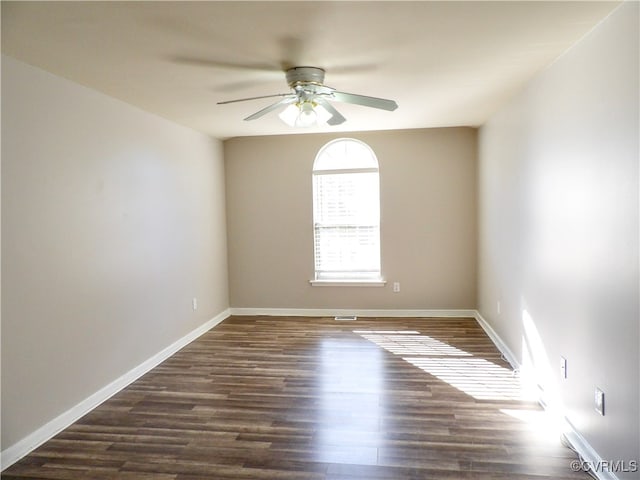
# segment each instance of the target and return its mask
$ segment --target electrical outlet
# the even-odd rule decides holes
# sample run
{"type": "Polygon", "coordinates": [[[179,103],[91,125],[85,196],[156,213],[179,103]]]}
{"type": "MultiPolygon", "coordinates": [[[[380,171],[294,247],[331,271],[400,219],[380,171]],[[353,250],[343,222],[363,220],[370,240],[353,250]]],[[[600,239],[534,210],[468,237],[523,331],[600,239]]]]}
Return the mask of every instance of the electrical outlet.
{"type": "Polygon", "coordinates": [[[605,395],[603,391],[597,387],[596,386],[595,393],[595,408],[596,412],[603,416],[605,415],[605,395]]]}
{"type": "Polygon", "coordinates": [[[393,292],[397,293],[400,292],[400,283],[398,282],[394,282],[393,285],[393,292]]]}
{"type": "Polygon", "coordinates": [[[561,356],[560,359],[560,366],[561,378],[566,379],[567,379],[567,359],[561,356]]]}
{"type": "Polygon", "coordinates": [[[196,311],[198,307],[197,302],[197,298],[193,298],[192,301],[192,307],[193,311],[196,311]]]}

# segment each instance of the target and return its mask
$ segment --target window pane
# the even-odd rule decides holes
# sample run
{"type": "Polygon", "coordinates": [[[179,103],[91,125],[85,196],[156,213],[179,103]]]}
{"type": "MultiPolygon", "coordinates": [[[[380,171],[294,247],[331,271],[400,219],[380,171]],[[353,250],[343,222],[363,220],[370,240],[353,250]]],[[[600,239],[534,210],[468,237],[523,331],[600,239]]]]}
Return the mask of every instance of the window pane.
{"type": "Polygon", "coordinates": [[[343,278],[349,272],[369,273],[378,275],[380,271],[379,247],[378,243],[379,233],[378,225],[362,226],[336,226],[324,227],[316,224],[315,232],[316,252],[321,252],[316,257],[316,271],[320,279],[328,273],[333,273],[343,278]]]}
{"type": "Polygon", "coordinates": [[[325,147],[320,155],[317,157],[313,167],[314,171],[362,168],[378,168],[377,160],[369,147],[360,142],[352,140],[345,139],[332,142],[325,147]]]}
{"type": "Polygon", "coordinates": [[[340,224],[379,224],[379,174],[374,172],[359,173],[320,175],[314,176],[314,188],[315,192],[314,211],[315,223],[339,225],[340,224]]]}
{"type": "Polygon", "coordinates": [[[331,142],[320,153],[314,164],[314,173],[330,170],[332,172],[313,174],[314,239],[316,279],[380,279],[380,208],[379,175],[377,171],[377,160],[370,148],[359,142],[349,139],[331,142]],[[343,173],[335,170],[349,169],[343,173]]]}

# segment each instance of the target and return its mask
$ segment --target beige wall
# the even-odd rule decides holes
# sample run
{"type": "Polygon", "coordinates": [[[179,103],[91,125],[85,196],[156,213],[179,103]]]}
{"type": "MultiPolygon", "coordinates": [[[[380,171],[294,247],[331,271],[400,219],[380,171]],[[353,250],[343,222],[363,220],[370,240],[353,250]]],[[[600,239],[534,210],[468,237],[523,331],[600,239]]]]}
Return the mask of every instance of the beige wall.
{"type": "Polygon", "coordinates": [[[3,56],[2,67],[2,445],[5,449],[221,312],[228,308],[223,162],[221,143],[108,97],[3,56]],[[197,296],[199,309],[192,312],[191,299],[197,296]]]}
{"type": "Polygon", "coordinates": [[[236,308],[415,309],[459,309],[476,308],[476,130],[469,128],[441,129],[359,133],[334,135],[325,134],[235,138],[224,142],[227,202],[230,291],[231,306],[236,308]],[[314,159],[320,148],[330,140],[342,137],[356,138],[370,145],[379,159],[381,190],[381,239],[382,273],[389,283],[384,287],[313,287],[308,284],[314,273],[313,251],[311,171],[314,159]],[[401,293],[392,293],[393,281],[401,282],[401,293]]]}
{"type": "MultiPolygon", "coordinates": [[[[638,30],[639,4],[631,1],[620,8],[535,80],[481,129],[479,179],[479,307],[482,314],[525,364],[531,363],[550,400],[556,398],[566,409],[569,419],[604,460],[640,460],[639,251],[639,38],[638,30]],[[603,418],[594,411],[594,392],[596,385],[605,391],[606,414],[603,418]],[[561,355],[568,359],[568,380],[559,379],[559,359],[561,355]]],[[[620,478],[638,478],[636,473],[618,474],[620,478]]]]}

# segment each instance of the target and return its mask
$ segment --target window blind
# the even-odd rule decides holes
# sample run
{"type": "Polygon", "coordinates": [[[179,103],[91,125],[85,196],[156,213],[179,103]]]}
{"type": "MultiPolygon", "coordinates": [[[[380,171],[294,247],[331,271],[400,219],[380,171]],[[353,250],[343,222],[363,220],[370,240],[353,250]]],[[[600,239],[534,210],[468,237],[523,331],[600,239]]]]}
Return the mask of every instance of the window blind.
{"type": "Polygon", "coordinates": [[[372,168],[360,169],[351,169],[318,171],[313,174],[314,206],[314,224],[315,270],[317,280],[346,279],[380,279],[380,225],[379,175],[377,170],[372,168]]]}

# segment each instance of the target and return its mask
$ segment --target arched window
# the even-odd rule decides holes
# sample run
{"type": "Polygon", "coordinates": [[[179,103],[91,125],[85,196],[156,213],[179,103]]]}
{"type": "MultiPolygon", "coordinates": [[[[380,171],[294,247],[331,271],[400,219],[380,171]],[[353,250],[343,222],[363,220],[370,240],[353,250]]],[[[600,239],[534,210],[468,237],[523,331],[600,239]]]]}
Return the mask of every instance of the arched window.
{"type": "Polygon", "coordinates": [[[325,281],[350,281],[381,282],[380,253],[380,205],[378,161],[372,149],[362,142],[352,139],[338,139],[327,144],[319,151],[313,166],[313,209],[315,265],[315,280],[320,282],[325,281]]]}

